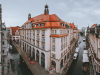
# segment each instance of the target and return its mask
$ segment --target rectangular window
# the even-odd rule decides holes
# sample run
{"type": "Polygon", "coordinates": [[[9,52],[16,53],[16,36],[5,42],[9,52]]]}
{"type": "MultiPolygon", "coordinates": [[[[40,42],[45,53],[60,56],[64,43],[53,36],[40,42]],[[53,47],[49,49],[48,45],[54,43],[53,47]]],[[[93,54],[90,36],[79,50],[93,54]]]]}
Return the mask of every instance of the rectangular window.
{"type": "Polygon", "coordinates": [[[38,24],[38,27],[40,27],[40,24],[38,24]]]}
{"type": "Polygon", "coordinates": [[[54,34],[54,30],[52,30],[52,34],[54,34]]]}
{"type": "Polygon", "coordinates": [[[67,30],[67,33],[69,33],[69,30],[67,30]]]}
{"type": "Polygon", "coordinates": [[[55,43],[55,38],[52,38],[52,42],[55,43]]]}
{"type": "Polygon", "coordinates": [[[2,36],[4,36],[4,33],[2,33],[2,36]]]}
{"type": "Polygon", "coordinates": [[[62,42],[62,37],[61,39],[61,44],[62,42]]]}
{"type": "Polygon", "coordinates": [[[52,49],[54,52],[55,50],[55,46],[53,44],[52,49]]]}
{"type": "Polygon", "coordinates": [[[37,41],[37,47],[39,47],[39,43],[37,41]]]}
{"type": "Polygon", "coordinates": [[[2,59],[2,62],[5,63],[5,59],[2,59]]]}
{"type": "Polygon", "coordinates": [[[44,26],[44,23],[42,23],[42,26],[44,26]]]}
{"type": "Polygon", "coordinates": [[[61,51],[62,49],[62,44],[61,46],[61,51]]]}
{"type": "Polygon", "coordinates": [[[45,45],[43,43],[42,45],[42,49],[45,49],[45,45]]]}
{"type": "Polygon", "coordinates": [[[67,50],[66,48],[66,52],[67,54],[67,50]]]}
{"type": "Polygon", "coordinates": [[[35,24],[35,27],[37,27],[37,24],[35,24]]]}
{"type": "Polygon", "coordinates": [[[67,46],[67,41],[66,43],[66,48],[67,46]]]}
{"type": "Polygon", "coordinates": [[[55,58],[55,54],[52,53],[52,57],[55,58]]]}
{"type": "Polygon", "coordinates": [[[39,34],[39,30],[37,30],[37,34],[39,34]]]}
{"type": "Polygon", "coordinates": [[[35,29],[34,32],[35,34],[35,29]]]}
{"type": "Polygon", "coordinates": [[[2,41],[2,45],[4,45],[4,41],[2,41]]]}
{"type": "Polygon", "coordinates": [[[37,40],[39,41],[39,36],[37,36],[37,40]]]}
{"type": "Polygon", "coordinates": [[[35,39],[35,34],[33,37],[34,41],[35,39]]]}
{"type": "Polygon", "coordinates": [[[56,31],[55,29],[55,33],[56,35],[56,31]]]}
{"type": "Polygon", "coordinates": [[[42,34],[45,34],[45,30],[42,30],[42,34]]]}
{"type": "Polygon", "coordinates": [[[2,53],[4,53],[4,50],[2,50],[2,53]]]}
{"type": "Polygon", "coordinates": [[[42,42],[45,42],[45,37],[42,37],[42,42]]]}

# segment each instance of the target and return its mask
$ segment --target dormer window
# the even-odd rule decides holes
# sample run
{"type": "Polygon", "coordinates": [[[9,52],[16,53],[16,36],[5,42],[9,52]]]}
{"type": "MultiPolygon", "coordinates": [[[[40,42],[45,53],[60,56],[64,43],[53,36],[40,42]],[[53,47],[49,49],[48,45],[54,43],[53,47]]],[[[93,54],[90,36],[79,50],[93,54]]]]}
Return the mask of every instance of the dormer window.
{"type": "Polygon", "coordinates": [[[63,24],[61,24],[62,26],[63,28],[63,24]]]}
{"type": "Polygon", "coordinates": [[[65,23],[64,26],[65,28],[65,23]]]}
{"type": "Polygon", "coordinates": [[[41,20],[43,20],[42,18],[41,20]]]}
{"type": "Polygon", "coordinates": [[[38,24],[38,27],[40,27],[40,24],[38,24]]]}
{"type": "Polygon", "coordinates": [[[44,23],[42,23],[42,26],[44,26],[44,23]]]}
{"type": "Polygon", "coordinates": [[[37,19],[37,21],[38,21],[38,20],[37,19]]]}
{"type": "Polygon", "coordinates": [[[35,24],[35,27],[37,27],[37,24],[35,24]]]}

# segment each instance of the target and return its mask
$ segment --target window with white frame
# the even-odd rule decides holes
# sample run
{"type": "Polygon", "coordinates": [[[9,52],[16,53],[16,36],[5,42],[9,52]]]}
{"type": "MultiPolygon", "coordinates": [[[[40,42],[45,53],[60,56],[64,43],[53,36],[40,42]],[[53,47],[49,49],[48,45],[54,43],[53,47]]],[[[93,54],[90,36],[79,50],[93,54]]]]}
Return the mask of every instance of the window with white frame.
{"type": "Polygon", "coordinates": [[[55,58],[55,54],[52,53],[52,57],[55,58]]]}
{"type": "Polygon", "coordinates": [[[65,28],[65,23],[64,26],[65,28]]]}
{"type": "Polygon", "coordinates": [[[4,50],[2,50],[2,53],[4,53],[4,50]]]}
{"type": "Polygon", "coordinates": [[[4,45],[4,41],[2,41],[2,45],[4,45]]]}
{"type": "Polygon", "coordinates": [[[56,35],[56,31],[55,29],[55,33],[56,35]]]}
{"type": "Polygon", "coordinates": [[[35,29],[34,32],[35,34],[35,29]]]}
{"type": "Polygon", "coordinates": [[[60,30],[60,34],[62,34],[62,30],[60,30]]]}
{"type": "Polygon", "coordinates": [[[31,35],[30,33],[30,37],[31,39],[31,35]]]}
{"type": "Polygon", "coordinates": [[[39,47],[39,42],[37,42],[37,47],[39,47]]]}
{"type": "Polygon", "coordinates": [[[42,30],[42,34],[45,34],[45,30],[42,30]]]}
{"type": "Polygon", "coordinates": [[[61,24],[62,26],[63,28],[63,24],[61,24]]]}
{"type": "Polygon", "coordinates": [[[61,44],[61,51],[63,49],[61,44]]]}
{"type": "Polygon", "coordinates": [[[45,42],[45,37],[42,37],[42,42],[45,42]]]}
{"type": "Polygon", "coordinates": [[[39,30],[37,30],[37,34],[39,34],[39,30]]]}
{"type": "Polygon", "coordinates": [[[40,27],[40,24],[38,24],[38,27],[40,27]]]}
{"type": "Polygon", "coordinates": [[[52,34],[54,34],[54,30],[52,30],[52,34]]]}
{"type": "Polygon", "coordinates": [[[33,35],[33,39],[35,40],[35,35],[33,35]]]}
{"type": "Polygon", "coordinates": [[[55,46],[53,44],[52,49],[54,52],[55,50],[55,46]]]}
{"type": "Polygon", "coordinates": [[[35,41],[33,41],[33,45],[35,45],[35,41]]]}
{"type": "Polygon", "coordinates": [[[35,24],[35,27],[37,27],[37,24],[35,24]]]}
{"type": "Polygon", "coordinates": [[[44,23],[42,23],[42,26],[44,26],[44,23]]]}
{"type": "Polygon", "coordinates": [[[30,43],[31,45],[31,41],[30,39],[30,43]]]}
{"type": "Polygon", "coordinates": [[[55,43],[55,38],[52,38],[52,42],[55,43]]]}
{"type": "Polygon", "coordinates": [[[66,48],[67,46],[67,41],[66,43],[66,48]]]}
{"type": "Polygon", "coordinates": [[[61,39],[61,44],[62,42],[62,37],[61,39]]]}
{"type": "Polygon", "coordinates": [[[67,33],[69,33],[69,30],[67,30],[67,33]]]}
{"type": "Polygon", "coordinates": [[[39,36],[37,36],[37,40],[39,41],[39,36]]]}
{"type": "Polygon", "coordinates": [[[45,45],[43,43],[42,45],[42,49],[45,49],[45,45]]]}

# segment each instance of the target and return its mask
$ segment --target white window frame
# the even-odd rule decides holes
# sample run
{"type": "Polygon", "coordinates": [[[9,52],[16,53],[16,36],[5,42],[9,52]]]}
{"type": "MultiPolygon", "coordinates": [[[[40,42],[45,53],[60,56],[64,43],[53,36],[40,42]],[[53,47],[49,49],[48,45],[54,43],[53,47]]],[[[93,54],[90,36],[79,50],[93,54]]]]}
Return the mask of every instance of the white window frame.
{"type": "Polygon", "coordinates": [[[37,24],[35,24],[35,27],[37,27],[37,24]]]}
{"type": "Polygon", "coordinates": [[[42,45],[42,49],[45,49],[45,45],[43,43],[42,45]]]}
{"type": "Polygon", "coordinates": [[[39,32],[41,31],[37,30],[37,34],[41,33],[39,32]]]}
{"type": "Polygon", "coordinates": [[[52,30],[52,34],[54,34],[54,30],[52,30]]]}
{"type": "Polygon", "coordinates": [[[42,23],[42,27],[43,26],[46,24],[42,23]]]}
{"type": "Polygon", "coordinates": [[[52,38],[52,42],[55,43],[55,38],[52,38]]]}
{"type": "Polygon", "coordinates": [[[55,51],[55,47],[56,46],[52,45],[52,51],[55,51]]]}
{"type": "Polygon", "coordinates": [[[40,27],[40,24],[38,24],[38,27],[40,27]]]}
{"type": "Polygon", "coordinates": [[[42,30],[42,34],[45,34],[45,30],[42,30]]]}

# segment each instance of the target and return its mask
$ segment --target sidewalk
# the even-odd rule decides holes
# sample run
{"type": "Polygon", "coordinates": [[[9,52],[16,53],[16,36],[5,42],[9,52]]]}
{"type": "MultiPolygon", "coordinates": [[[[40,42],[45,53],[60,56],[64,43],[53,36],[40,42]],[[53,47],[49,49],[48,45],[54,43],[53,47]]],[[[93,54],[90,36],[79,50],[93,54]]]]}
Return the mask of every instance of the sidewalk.
{"type": "Polygon", "coordinates": [[[56,73],[52,74],[51,74],[44,69],[44,68],[40,66],[38,62],[34,61],[34,64],[30,64],[30,63],[27,57],[28,57],[28,54],[22,50],[21,49],[18,44],[13,43],[13,44],[19,53],[22,57],[25,62],[31,71],[34,75],[60,75],[56,73]]]}

